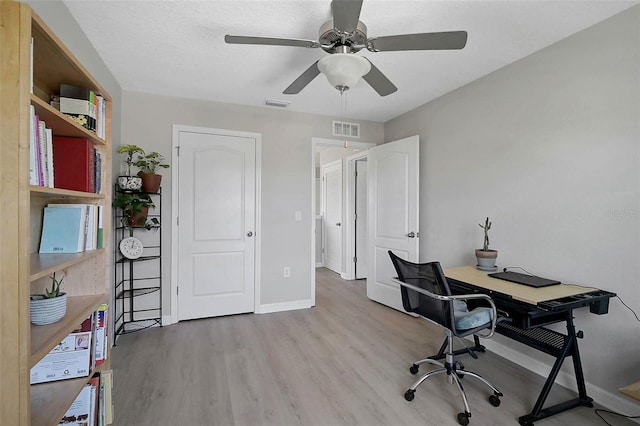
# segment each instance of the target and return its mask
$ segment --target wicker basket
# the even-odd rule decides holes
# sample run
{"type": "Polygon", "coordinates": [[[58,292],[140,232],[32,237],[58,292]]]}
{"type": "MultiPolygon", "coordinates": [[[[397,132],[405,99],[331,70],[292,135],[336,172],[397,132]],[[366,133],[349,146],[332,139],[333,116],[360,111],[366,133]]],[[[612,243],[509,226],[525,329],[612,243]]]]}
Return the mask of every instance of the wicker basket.
{"type": "Polygon", "coordinates": [[[54,323],[63,318],[66,313],[67,303],[67,297],[66,293],[61,293],[60,296],[53,298],[47,298],[43,295],[32,295],[30,302],[30,319],[32,324],[37,325],[46,325],[54,323]]]}

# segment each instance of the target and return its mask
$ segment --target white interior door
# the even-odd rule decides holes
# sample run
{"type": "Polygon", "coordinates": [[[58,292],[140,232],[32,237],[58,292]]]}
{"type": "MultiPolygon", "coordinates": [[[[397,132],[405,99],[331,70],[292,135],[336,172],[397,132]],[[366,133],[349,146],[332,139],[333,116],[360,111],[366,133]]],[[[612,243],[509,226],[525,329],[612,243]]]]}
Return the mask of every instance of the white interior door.
{"type": "Polygon", "coordinates": [[[178,137],[178,269],[177,274],[178,284],[177,307],[179,320],[227,315],[254,311],[255,229],[256,201],[255,197],[256,149],[256,138],[235,136],[211,130],[199,132],[180,131],[178,137]]]}
{"type": "Polygon", "coordinates": [[[368,211],[367,198],[367,184],[368,180],[367,173],[367,158],[355,161],[356,170],[355,189],[355,256],[356,260],[355,267],[355,279],[366,279],[368,272],[368,263],[367,246],[368,234],[367,215],[368,211]]]}
{"type": "Polygon", "coordinates": [[[342,272],[342,181],[342,160],[338,160],[326,164],[322,166],[321,170],[323,178],[323,200],[324,210],[323,214],[324,232],[324,266],[329,269],[339,274],[342,272]]]}
{"type": "Polygon", "coordinates": [[[408,138],[383,144],[370,149],[368,154],[369,234],[369,274],[367,278],[367,296],[373,300],[399,310],[403,311],[399,286],[390,280],[396,275],[388,253],[389,249],[400,257],[409,261],[418,262],[419,256],[419,136],[413,136],[408,138]]]}

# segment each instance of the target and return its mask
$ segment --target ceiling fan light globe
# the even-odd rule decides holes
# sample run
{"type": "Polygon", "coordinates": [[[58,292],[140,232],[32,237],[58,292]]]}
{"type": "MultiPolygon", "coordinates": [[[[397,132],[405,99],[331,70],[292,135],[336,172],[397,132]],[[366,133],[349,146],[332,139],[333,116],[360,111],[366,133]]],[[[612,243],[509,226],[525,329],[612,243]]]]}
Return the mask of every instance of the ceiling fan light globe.
{"type": "Polygon", "coordinates": [[[370,71],[371,67],[370,62],[363,57],[352,54],[344,53],[335,53],[324,57],[318,61],[318,68],[326,77],[331,85],[336,88],[338,87],[347,88],[354,87],[360,79],[370,71]]]}

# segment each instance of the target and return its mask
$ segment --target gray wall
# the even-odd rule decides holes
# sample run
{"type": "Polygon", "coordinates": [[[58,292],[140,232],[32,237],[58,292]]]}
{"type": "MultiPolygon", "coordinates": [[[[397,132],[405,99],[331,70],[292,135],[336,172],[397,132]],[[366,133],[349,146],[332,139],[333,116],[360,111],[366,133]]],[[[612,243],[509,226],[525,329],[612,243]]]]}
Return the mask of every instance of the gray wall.
{"type": "MultiPolygon", "coordinates": [[[[594,286],[615,292],[635,311],[640,313],[640,115],[640,7],[635,7],[384,124],[386,142],[419,133],[421,141],[421,200],[420,205],[421,261],[440,260],[446,268],[475,263],[473,250],[482,247],[482,230],[477,226],[488,216],[492,219],[491,246],[499,251],[498,266],[522,266],[533,273],[583,285],[594,286]]],[[[586,333],[580,343],[588,382],[615,396],[619,387],[637,380],[640,363],[640,325],[618,299],[612,299],[609,314],[598,318],[585,310],[575,311],[577,327],[586,333]]],[[[539,356],[498,335],[498,343],[550,366],[549,357],[539,356]]]]}
{"type": "MultiPolygon", "coordinates": [[[[273,109],[242,106],[145,94],[125,91],[123,95],[122,138],[125,143],[134,143],[148,150],[156,150],[171,159],[172,125],[177,124],[262,133],[262,216],[261,220],[262,236],[261,242],[260,305],[282,304],[310,300],[311,266],[311,221],[315,214],[311,210],[312,164],[311,137],[331,138],[332,121],[334,117],[297,113],[273,109]],[[282,272],[284,266],[291,266],[291,278],[284,279],[282,272]],[[295,210],[302,211],[303,220],[299,222],[294,221],[295,210]]],[[[381,143],[383,139],[383,123],[361,122],[362,141],[381,143]]],[[[171,170],[163,170],[163,222],[171,216],[171,170]]],[[[163,264],[165,281],[164,315],[170,315],[170,296],[168,292],[170,272],[169,250],[163,264]]],[[[170,247],[170,229],[163,227],[163,247],[170,247]]]]}

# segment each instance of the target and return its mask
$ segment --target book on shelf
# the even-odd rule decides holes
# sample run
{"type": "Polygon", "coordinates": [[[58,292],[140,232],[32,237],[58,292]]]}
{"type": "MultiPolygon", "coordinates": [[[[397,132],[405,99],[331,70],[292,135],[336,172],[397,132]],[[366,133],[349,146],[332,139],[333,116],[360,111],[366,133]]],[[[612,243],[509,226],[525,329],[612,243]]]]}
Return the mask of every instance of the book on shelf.
{"type": "Polygon", "coordinates": [[[60,111],[64,114],[69,116],[79,124],[87,129],[95,132],[96,128],[96,96],[94,92],[88,88],[67,84],[61,84],[59,101],[60,105],[60,111]]]}
{"type": "Polygon", "coordinates": [[[98,205],[98,214],[97,237],[97,241],[96,245],[98,249],[103,248],[104,248],[104,208],[102,205],[98,205]]]}
{"type": "Polygon", "coordinates": [[[29,173],[29,181],[30,185],[39,185],[38,170],[37,145],[37,139],[35,130],[36,128],[36,117],[35,107],[32,105],[30,105],[30,147],[29,152],[30,156],[29,173]]]}
{"type": "Polygon", "coordinates": [[[67,379],[88,376],[92,366],[92,356],[93,352],[92,339],[94,322],[93,314],[84,320],[80,326],[66,337],[36,364],[30,371],[30,383],[35,384],[67,379]]]}
{"type": "Polygon", "coordinates": [[[88,384],[91,388],[91,397],[90,414],[88,420],[87,426],[96,426],[100,424],[99,420],[101,416],[100,396],[101,380],[100,373],[96,373],[89,380],[88,384]]]}
{"type": "Polygon", "coordinates": [[[95,193],[95,149],[92,141],[84,138],[57,136],[53,136],[53,149],[54,181],[57,188],[74,190],[95,193]]]}
{"type": "Polygon", "coordinates": [[[47,205],[47,207],[62,208],[79,208],[83,209],[85,227],[84,225],[84,232],[85,236],[84,239],[85,243],[84,248],[85,251],[97,249],[98,219],[98,206],[91,204],[79,204],[51,203],[47,205]]]}
{"type": "Polygon", "coordinates": [[[87,384],[82,389],[59,423],[59,425],[72,426],[87,426],[96,425],[91,420],[92,392],[92,384],[87,384]]]}
{"type": "Polygon", "coordinates": [[[39,253],[76,253],[84,251],[85,247],[85,232],[86,214],[85,209],[78,207],[69,208],[45,207],[43,217],[43,223],[40,244],[39,253]]]}
{"type": "Polygon", "coordinates": [[[101,410],[103,410],[104,416],[104,425],[109,425],[113,423],[113,406],[112,397],[113,377],[112,370],[106,370],[101,373],[101,386],[100,397],[103,401],[101,405],[101,410]]]}
{"type": "Polygon", "coordinates": [[[95,365],[100,365],[104,363],[107,358],[108,337],[107,334],[108,312],[108,305],[102,304],[95,313],[94,317],[95,319],[95,365]]]}

